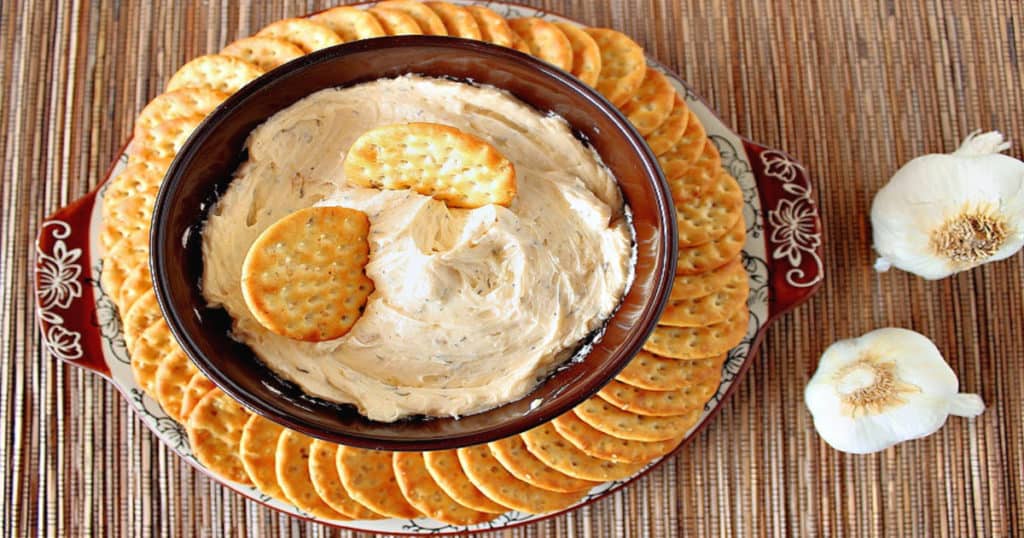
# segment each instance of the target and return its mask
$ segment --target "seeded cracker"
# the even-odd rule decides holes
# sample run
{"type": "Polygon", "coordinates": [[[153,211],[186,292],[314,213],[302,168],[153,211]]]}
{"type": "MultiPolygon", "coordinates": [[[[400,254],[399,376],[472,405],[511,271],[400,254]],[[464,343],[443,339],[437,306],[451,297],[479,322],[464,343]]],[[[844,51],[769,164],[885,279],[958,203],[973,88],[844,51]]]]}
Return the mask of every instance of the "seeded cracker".
{"type": "Polygon", "coordinates": [[[584,495],[585,491],[566,493],[553,492],[533,486],[512,476],[494,457],[487,445],[478,445],[458,449],[458,458],[465,473],[474,484],[491,499],[518,511],[534,514],[546,513],[566,508],[574,504],[584,495]]]}
{"type": "Polygon", "coordinates": [[[619,480],[628,478],[643,468],[644,463],[629,463],[608,461],[588,455],[561,436],[550,422],[521,434],[528,450],[547,465],[571,476],[587,480],[602,481],[619,480]]]}
{"type": "Polygon", "coordinates": [[[181,411],[181,415],[183,422],[187,420],[191,412],[202,398],[208,393],[212,391],[217,387],[201,372],[197,371],[188,382],[185,388],[182,398],[181,411]]]}
{"type": "Polygon", "coordinates": [[[744,268],[740,257],[736,257],[731,261],[716,269],[707,272],[689,275],[677,275],[674,280],[669,300],[675,301],[685,299],[691,299],[705,296],[720,290],[730,285],[738,278],[747,278],[747,274],[744,268]]]}
{"type": "Polygon", "coordinates": [[[242,292],[247,305],[260,324],[276,334],[303,341],[325,341],[341,337],[348,332],[358,319],[374,286],[364,271],[369,255],[369,219],[360,211],[338,207],[312,207],[291,213],[264,230],[249,249],[242,267],[242,292]]]}
{"type": "Polygon", "coordinates": [[[337,467],[337,453],[339,445],[321,440],[314,440],[310,448],[309,470],[311,480],[316,491],[325,502],[336,511],[352,519],[380,519],[385,517],[372,511],[351,498],[341,482],[337,467]]]}
{"type": "Polygon", "coordinates": [[[423,516],[418,510],[407,502],[397,484],[392,462],[392,453],[388,451],[375,451],[340,445],[337,454],[337,467],[342,484],[353,499],[375,512],[394,518],[409,519],[423,516]]]}
{"type": "Polygon", "coordinates": [[[647,463],[672,451],[682,440],[682,435],[666,441],[651,442],[635,441],[618,438],[599,431],[581,420],[576,414],[569,412],[558,417],[551,422],[559,434],[583,452],[593,457],[615,462],[647,463]]]}
{"type": "Polygon", "coordinates": [[[528,450],[525,443],[520,435],[514,435],[488,444],[489,449],[496,460],[515,477],[532,485],[551,491],[567,493],[591,489],[601,483],[596,481],[584,480],[567,475],[548,466],[541,461],[528,450]]]}
{"type": "Polygon", "coordinates": [[[344,162],[345,177],[350,183],[361,186],[388,189],[410,189],[446,202],[450,207],[475,208],[489,204],[508,205],[517,192],[514,165],[485,140],[450,126],[431,123],[405,123],[381,126],[366,132],[353,143],[344,162]]]}
{"type": "Polygon", "coordinates": [[[278,424],[253,413],[248,419],[242,430],[239,448],[239,457],[248,476],[252,482],[260,492],[278,500],[289,502],[281,488],[276,472],[276,457],[278,440],[284,428],[278,424]]]}
{"type": "Polygon", "coordinates": [[[715,356],[725,353],[737,345],[746,333],[749,317],[749,311],[745,303],[739,309],[730,314],[729,318],[722,322],[702,327],[674,327],[658,325],[644,344],[643,349],[661,356],[679,359],[697,359],[715,356]]]}
{"type": "Polygon", "coordinates": [[[338,520],[350,519],[329,506],[317,493],[311,481],[309,467],[310,449],[313,439],[298,432],[285,428],[280,435],[276,446],[275,465],[277,479],[282,491],[289,501],[301,510],[319,518],[338,520]]]}
{"type": "Polygon", "coordinates": [[[393,465],[398,484],[407,501],[427,516],[439,521],[453,525],[473,525],[494,519],[497,515],[470,509],[456,502],[441,489],[427,471],[422,452],[394,452],[393,457],[393,465]]]}
{"type": "Polygon", "coordinates": [[[431,477],[436,481],[443,491],[460,504],[474,510],[497,514],[504,513],[512,508],[500,505],[485,495],[472,483],[463,470],[455,450],[441,450],[437,451],[424,452],[424,463],[431,477]]]}
{"type": "Polygon", "coordinates": [[[747,302],[749,294],[749,279],[744,270],[733,274],[731,279],[725,282],[721,288],[706,295],[679,299],[671,299],[659,319],[658,324],[680,327],[694,327],[708,325],[725,321],[731,313],[736,311],[747,302]]]}
{"type": "Polygon", "coordinates": [[[649,416],[673,416],[684,415],[698,409],[703,409],[709,399],[717,390],[719,386],[719,379],[711,377],[672,391],[653,391],[636,387],[614,380],[600,390],[598,396],[623,410],[649,416]]]}
{"type": "Polygon", "coordinates": [[[704,359],[683,360],[661,357],[646,351],[640,351],[620,373],[614,379],[636,387],[652,390],[667,391],[676,390],[693,384],[702,382],[708,377],[721,378],[721,368],[727,356],[726,354],[704,359]]]}
{"type": "Polygon", "coordinates": [[[654,442],[674,439],[682,435],[696,423],[703,410],[693,412],[689,414],[666,417],[652,417],[622,410],[600,398],[595,396],[578,405],[573,412],[582,420],[599,431],[619,438],[639,441],[654,442]]]}

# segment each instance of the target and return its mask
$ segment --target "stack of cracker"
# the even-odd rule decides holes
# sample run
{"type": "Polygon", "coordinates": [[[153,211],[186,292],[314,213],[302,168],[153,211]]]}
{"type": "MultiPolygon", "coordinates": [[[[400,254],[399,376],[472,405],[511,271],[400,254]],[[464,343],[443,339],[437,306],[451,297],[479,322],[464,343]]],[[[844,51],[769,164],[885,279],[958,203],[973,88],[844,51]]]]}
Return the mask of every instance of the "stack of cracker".
{"type": "Polygon", "coordinates": [[[740,187],[721,167],[719,156],[700,123],[663,74],[647,66],[642,48],[622,32],[529,18],[507,20],[486,7],[406,0],[389,0],[367,9],[337,6],[309,17],[281,20],[212,54],[193,59],[172,76],[163,94],[150,101],[137,118],[127,166],[111,183],[103,196],[103,288],[118,306],[133,371],[141,388],[187,429],[194,454],[206,468],[227,480],[248,485],[319,518],[333,520],[428,517],[457,526],[486,522],[509,510],[540,514],[570,507],[601,481],[625,479],[677,447],[700,417],[709,398],[718,390],[725,354],[741,340],[747,329],[747,276],[739,257],[745,234],[740,187]],[[318,49],[350,41],[395,34],[435,34],[481,40],[529,53],[569,72],[601,92],[631,120],[659,158],[675,199],[679,229],[679,264],[669,304],[644,349],[606,388],[571,412],[526,433],[487,444],[455,450],[414,453],[369,451],[312,439],[253,414],[222,392],[194,367],[172,337],[156,303],[148,267],[150,221],[155,195],[170,163],[193,129],[224,99],[266,71],[318,49]]]}

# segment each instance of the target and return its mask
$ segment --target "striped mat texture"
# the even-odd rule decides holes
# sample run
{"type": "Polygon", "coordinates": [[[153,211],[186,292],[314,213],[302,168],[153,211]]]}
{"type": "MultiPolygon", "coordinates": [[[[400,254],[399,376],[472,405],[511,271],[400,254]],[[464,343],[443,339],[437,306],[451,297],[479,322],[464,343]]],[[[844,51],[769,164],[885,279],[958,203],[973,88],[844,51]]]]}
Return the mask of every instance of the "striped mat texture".
{"type": "MultiPolygon", "coordinates": [[[[656,58],[678,71],[740,134],[792,153],[812,171],[826,228],[827,282],[817,297],[773,326],[741,388],[713,423],[679,455],[626,490],[576,512],[495,536],[819,536],[842,537],[925,536],[1010,536],[1024,533],[1024,265],[1021,256],[935,283],[900,273],[874,274],[868,210],[872,195],[898,166],[920,153],[951,150],[973,128],[1000,129],[1018,142],[1009,153],[1021,158],[1024,139],[1024,85],[1019,54],[1024,51],[1024,4],[1016,0],[943,1],[749,0],[630,1],[553,0],[531,4],[630,34],[656,58]],[[977,420],[952,419],[937,435],[870,456],[843,456],[818,440],[802,402],[802,391],[817,358],[829,343],[883,326],[911,327],[933,338],[960,376],[963,390],[980,393],[990,408],[977,420]]],[[[274,21],[332,5],[317,1],[61,1],[10,2],[0,9],[0,349],[0,526],[5,536],[354,536],[278,515],[211,482],[160,445],[103,379],[51,360],[40,348],[30,292],[32,243],[41,218],[92,189],[130,132],[134,116],[181,64],[274,21]]]]}

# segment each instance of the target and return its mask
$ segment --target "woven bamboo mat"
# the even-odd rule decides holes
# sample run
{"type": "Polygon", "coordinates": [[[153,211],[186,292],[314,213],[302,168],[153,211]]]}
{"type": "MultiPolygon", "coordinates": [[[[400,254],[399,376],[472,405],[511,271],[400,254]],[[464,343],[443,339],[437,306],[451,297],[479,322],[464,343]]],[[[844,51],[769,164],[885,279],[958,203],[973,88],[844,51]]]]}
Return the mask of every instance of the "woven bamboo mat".
{"type": "MultiPolygon", "coordinates": [[[[739,133],[794,154],[813,172],[826,225],[827,282],[817,298],[774,325],[741,388],[712,425],[675,458],[623,492],[568,515],[504,533],[508,536],[1001,536],[1024,534],[1024,268],[1021,256],[937,283],[897,273],[874,274],[867,211],[873,191],[902,163],[920,153],[951,149],[973,128],[1000,129],[1024,143],[1024,86],[1019,55],[1024,48],[1024,5],[1017,0],[923,2],[822,0],[818,2],[746,0],[639,1],[616,3],[553,0],[536,4],[600,26],[622,29],[683,75],[739,133]],[[802,390],[816,358],[831,341],[889,325],[911,327],[932,337],[960,375],[964,390],[980,393],[990,408],[977,420],[954,419],[936,435],[869,457],[845,457],[818,441],[802,403],[802,390]]],[[[30,295],[32,242],[41,217],[92,189],[129,133],[134,116],[178,65],[276,19],[323,8],[323,2],[105,1],[15,2],[0,9],[0,340],[0,523],[5,535],[162,536],[350,536],[281,516],[214,485],[161,446],[102,379],[55,362],[41,352],[30,295]]],[[[1021,158],[1019,142],[1010,152],[1021,158]]]]}

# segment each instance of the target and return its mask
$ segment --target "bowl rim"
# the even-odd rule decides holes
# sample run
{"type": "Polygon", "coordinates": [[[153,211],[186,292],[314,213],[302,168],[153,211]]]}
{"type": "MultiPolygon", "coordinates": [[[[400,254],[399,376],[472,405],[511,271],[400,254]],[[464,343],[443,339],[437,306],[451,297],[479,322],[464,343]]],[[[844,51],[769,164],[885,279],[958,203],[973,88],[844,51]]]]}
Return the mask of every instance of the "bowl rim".
{"type": "MultiPolygon", "coordinates": [[[[520,433],[560,416],[595,394],[618,374],[642,348],[668,301],[678,257],[677,227],[674,205],[670,190],[657,159],[642,136],[616,106],[595,90],[565,71],[516,50],[474,40],[441,36],[409,35],[366,39],[321,49],[274,69],[245,85],[219,105],[192,133],[170,165],[155,200],[151,225],[149,263],[157,302],[173,337],[196,366],[219,388],[248,409],[277,423],[313,437],[360,448],[402,451],[438,450],[488,442],[520,433]],[[317,64],[359,52],[404,47],[429,47],[471,51],[488,55],[498,60],[521,64],[539,73],[585,99],[609,119],[629,143],[629,148],[643,165],[640,175],[650,181],[660,226],[657,236],[666,246],[667,256],[658,256],[663,270],[652,279],[650,298],[643,307],[648,323],[639,322],[629,329],[618,347],[617,357],[585,386],[583,397],[554,402],[516,420],[497,423],[471,434],[445,435],[428,439],[400,440],[350,432],[325,431],[256,397],[215,366],[197,344],[198,337],[187,330],[170,292],[164,244],[182,239],[170,237],[163,223],[186,170],[219,124],[250,98],[279,79],[317,64]]],[[[481,413],[485,413],[531,396],[532,392],[481,413]]],[[[635,279],[623,293],[623,301],[637,283],[635,279]]],[[[603,323],[611,323],[618,313],[618,307],[603,323]]],[[[426,420],[450,420],[454,417],[439,417],[426,420]]],[[[550,381],[550,376],[533,390],[550,381]]],[[[404,74],[416,73],[412,68],[404,74]]]]}

